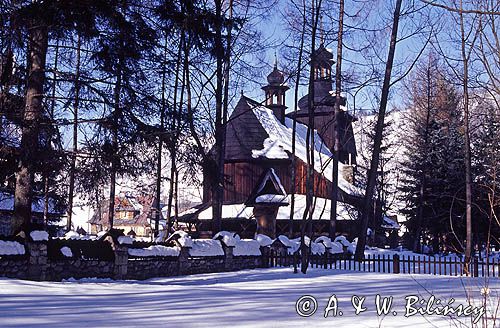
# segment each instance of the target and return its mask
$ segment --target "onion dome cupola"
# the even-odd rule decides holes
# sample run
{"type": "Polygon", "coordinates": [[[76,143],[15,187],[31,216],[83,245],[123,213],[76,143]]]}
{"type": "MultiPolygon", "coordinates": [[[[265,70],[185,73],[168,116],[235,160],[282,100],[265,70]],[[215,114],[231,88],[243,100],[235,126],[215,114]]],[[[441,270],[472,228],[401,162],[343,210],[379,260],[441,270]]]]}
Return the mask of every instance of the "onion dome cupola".
{"type": "Polygon", "coordinates": [[[285,103],[285,92],[290,89],[284,82],[285,80],[283,72],[278,69],[277,64],[277,60],[275,60],[274,67],[273,71],[267,76],[268,85],[262,87],[265,93],[265,106],[271,109],[280,122],[284,123],[286,106],[285,103]]]}

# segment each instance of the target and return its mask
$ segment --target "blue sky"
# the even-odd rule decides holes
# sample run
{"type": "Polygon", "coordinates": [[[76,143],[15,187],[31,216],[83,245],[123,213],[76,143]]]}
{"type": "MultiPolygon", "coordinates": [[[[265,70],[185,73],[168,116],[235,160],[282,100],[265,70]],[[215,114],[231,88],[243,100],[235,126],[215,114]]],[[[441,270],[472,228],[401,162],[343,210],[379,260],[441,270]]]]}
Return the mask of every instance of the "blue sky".
{"type": "MultiPolygon", "coordinates": [[[[349,26],[345,28],[342,72],[347,80],[343,85],[343,90],[348,95],[348,110],[361,109],[371,110],[378,107],[378,100],[386,60],[392,21],[394,1],[384,1],[375,0],[368,2],[370,7],[352,7],[358,4],[352,1],[346,1],[346,11],[345,24],[349,26]],[[361,88],[355,85],[365,83],[372,69],[368,64],[376,69],[378,73],[374,86],[361,88]],[[362,51],[354,51],[353,48],[366,48],[362,51]],[[370,29],[362,32],[361,28],[370,29]]],[[[405,39],[397,45],[395,64],[393,70],[393,80],[397,79],[407,71],[422,48],[433,24],[427,24],[432,17],[427,9],[420,12],[409,16],[402,17],[398,36],[405,39]]],[[[260,28],[265,39],[271,39],[276,46],[268,49],[263,57],[269,68],[262,73],[261,84],[267,83],[265,77],[272,69],[276,52],[280,69],[287,64],[285,57],[290,45],[298,46],[290,32],[285,19],[288,12],[295,10],[289,6],[289,2],[281,0],[273,10],[266,23],[261,24],[260,28]]],[[[325,45],[335,51],[337,46],[336,37],[336,3],[332,3],[323,17],[323,29],[328,31],[325,36],[325,45]],[[328,17],[330,13],[335,18],[328,17]]],[[[404,90],[402,82],[398,82],[392,88],[390,101],[388,109],[404,107],[404,90]]],[[[263,100],[263,92],[251,84],[244,92],[249,96],[259,100],[263,100]]],[[[293,83],[290,84],[291,89],[287,94],[287,104],[289,108],[293,108],[293,83]]],[[[300,86],[299,97],[306,94],[308,89],[304,86],[300,86]]],[[[316,43],[320,43],[318,37],[316,43]]]]}

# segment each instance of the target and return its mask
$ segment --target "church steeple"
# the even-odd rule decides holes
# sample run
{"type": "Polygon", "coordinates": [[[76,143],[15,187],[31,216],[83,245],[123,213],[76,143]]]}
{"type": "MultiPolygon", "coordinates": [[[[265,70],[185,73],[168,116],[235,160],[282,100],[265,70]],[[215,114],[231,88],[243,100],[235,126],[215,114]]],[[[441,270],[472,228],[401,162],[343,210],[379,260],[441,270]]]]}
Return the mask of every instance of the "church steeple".
{"type": "Polygon", "coordinates": [[[314,76],[315,100],[319,101],[323,98],[329,96],[330,91],[332,91],[332,66],[334,62],[332,53],[324,47],[323,43],[321,43],[317,50],[312,54],[311,67],[314,71],[314,76]]]}
{"type": "Polygon", "coordinates": [[[289,88],[284,82],[284,74],[278,69],[278,65],[276,55],[275,56],[274,69],[267,77],[268,85],[262,87],[265,93],[265,103],[266,107],[272,109],[274,114],[280,121],[280,122],[284,123],[286,105],[285,104],[285,93],[289,88]]]}

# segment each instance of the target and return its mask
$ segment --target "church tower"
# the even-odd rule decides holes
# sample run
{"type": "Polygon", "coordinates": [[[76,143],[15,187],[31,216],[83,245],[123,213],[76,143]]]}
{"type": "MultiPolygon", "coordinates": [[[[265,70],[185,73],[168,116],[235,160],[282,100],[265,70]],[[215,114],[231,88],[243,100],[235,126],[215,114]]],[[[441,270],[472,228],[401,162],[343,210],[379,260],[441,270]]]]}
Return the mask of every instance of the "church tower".
{"type": "Polygon", "coordinates": [[[331,96],[330,92],[332,91],[332,66],[334,62],[332,53],[324,47],[322,42],[319,47],[312,55],[311,67],[314,71],[314,101],[321,103],[327,101],[331,96]]]}
{"type": "Polygon", "coordinates": [[[284,124],[286,107],[285,102],[285,92],[290,89],[284,82],[284,75],[277,67],[277,62],[275,59],[274,67],[273,71],[267,76],[268,85],[262,87],[265,93],[265,106],[271,109],[280,122],[284,124]]]}
{"type": "MultiPolygon", "coordinates": [[[[332,84],[332,67],[334,63],[332,52],[321,43],[317,49],[313,52],[310,65],[313,72],[314,96],[313,94],[314,106],[314,126],[325,143],[332,152],[334,148],[333,132],[335,115],[335,102],[336,98],[332,84]]],[[[356,148],[352,124],[356,119],[345,110],[341,108],[340,112],[337,118],[338,122],[340,145],[339,161],[344,164],[351,165],[356,165],[356,148]]],[[[309,121],[309,96],[305,95],[298,101],[299,110],[295,113],[289,113],[288,116],[295,119],[302,124],[308,125],[309,121]]],[[[343,108],[346,104],[346,98],[340,97],[340,104],[343,108]]]]}

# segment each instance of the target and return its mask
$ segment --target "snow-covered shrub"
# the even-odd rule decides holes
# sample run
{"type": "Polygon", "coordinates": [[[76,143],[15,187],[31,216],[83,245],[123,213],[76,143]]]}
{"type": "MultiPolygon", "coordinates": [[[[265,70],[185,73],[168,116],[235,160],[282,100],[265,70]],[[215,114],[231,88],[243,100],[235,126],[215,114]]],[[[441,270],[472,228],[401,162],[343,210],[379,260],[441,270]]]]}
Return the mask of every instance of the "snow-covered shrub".
{"type": "Polygon", "coordinates": [[[176,231],[172,234],[171,238],[177,241],[181,247],[192,247],[193,245],[193,241],[189,235],[189,234],[184,231],[180,230],[178,231],[176,231]]]}
{"type": "Polygon", "coordinates": [[[343,253],[343,245],[339,242],[338,241],[332,242],[330,238],[325,236],[319,236],[315,241],[315,243],[322,244],[330,254],[339,254],[343,253]]]}
{"type": "Polygon", "coordinates": [[[350,243],[345,236],[341,235],[339,236],[338,236],[333,240],[336,242],[338,242],[345,246],[348,246],[350,243]]]}
{"type": "Polygon", "coordinates": [[[261,234],[257,234],[255,238],[256,241],[259,242],[260,246],[264,247],[269,246],[273,243],[273,238],[272,240],[269,236],[261,234]]]}
{"type": "Polygon", "coordinates": [[[295,239],[291,240],[287,237],[283,235],[279,235],[281,236],[278,236],[278,240],[285,246],[288,248],[288,252],[289,254],[293,254],[299,250],[300,246],[300,238],[295,239]]]}
{"type": "Polygon", "coordinates": [[[320,243],[312,242],[310,244],[311,249],[311,253],[317,255],[321,255],[325,253],[325,248],[324,244],[320,243]]]}
{"type": "Polygon", "coordinates": [[[340,235],[342,236],[337,236],[334,241],[339,243],[344,247],[346,247],[348,253],[354,254],[355,250],[355,247],[345,238],[347,237],[340,235]]]}
{"type": "Polygon", "coordinates": [[[225,245],[229,247],[234,247],[236,244],[236,240],[238,239],[239,241],[239,236],[236,234],[231,232],[225,231],[219,231],[215,236],[214,235],[212,239],[217,240],[221,240],[225,245]],[[238,236],[238,238],[235,237],[238,236]]]}
{"type": "Polygon", "coordinates": [[[316,237],[315,243],[321,243],[327,248],[331,248],[332,246],[332,242],[330,238],[325,236],[321,236],[317,238],[316,237]]]}

